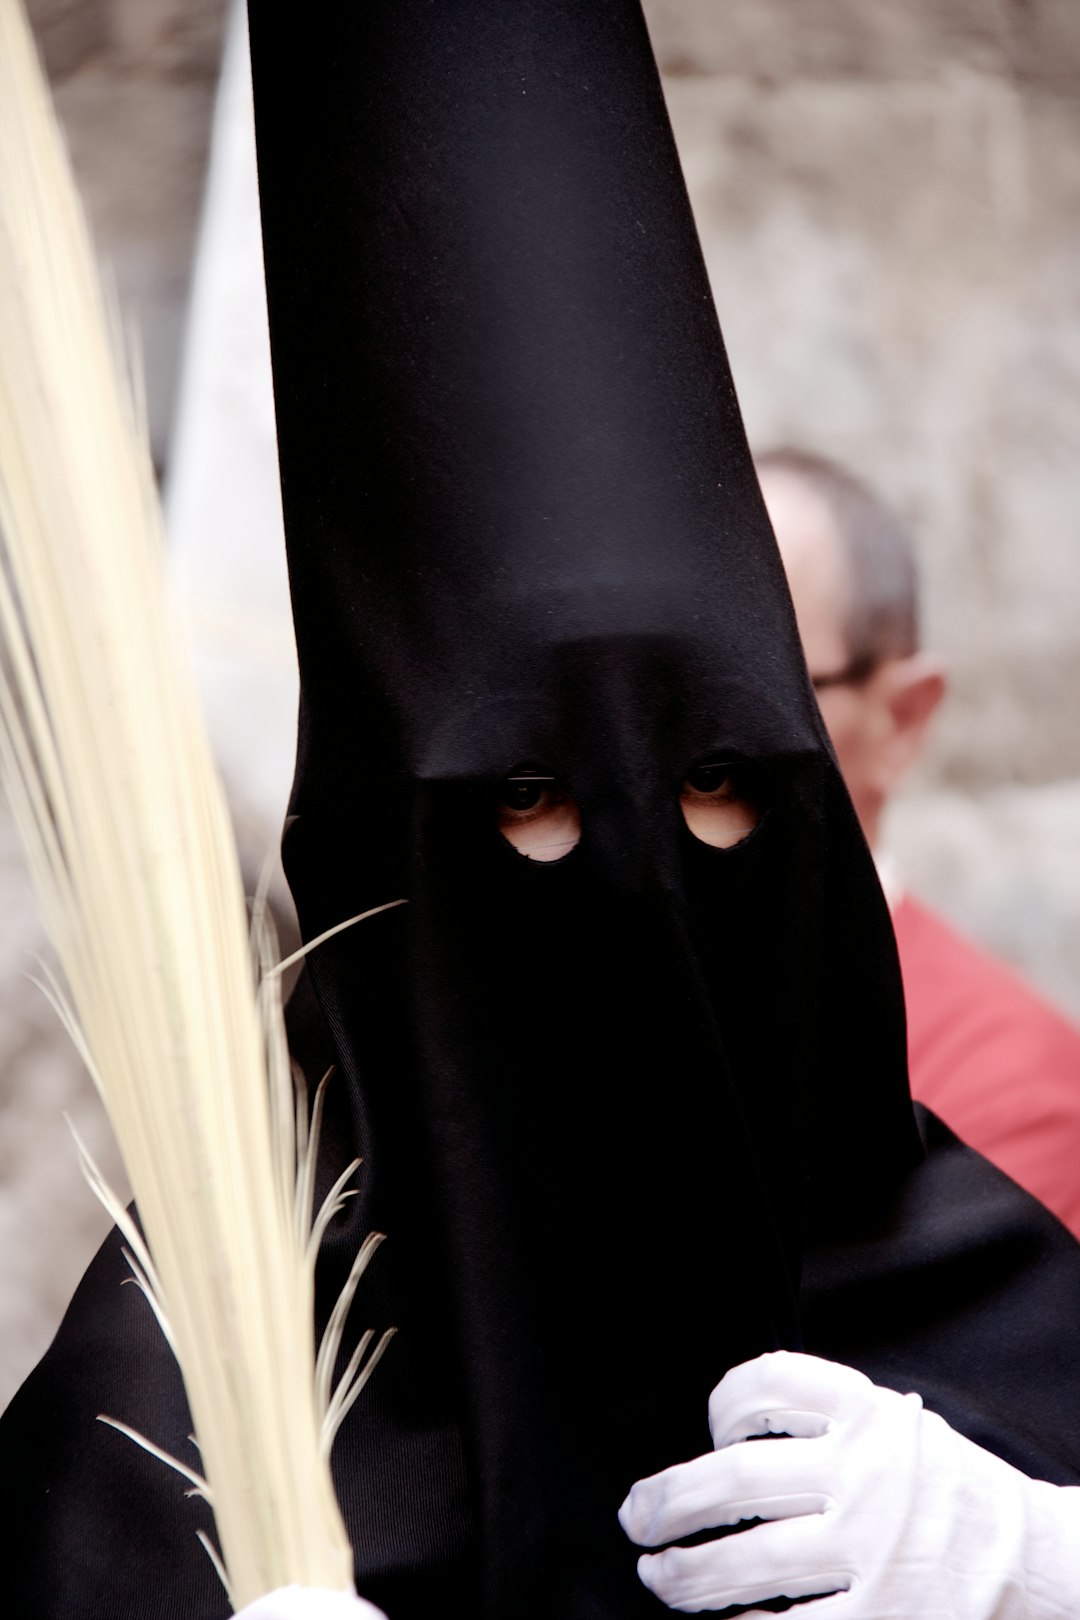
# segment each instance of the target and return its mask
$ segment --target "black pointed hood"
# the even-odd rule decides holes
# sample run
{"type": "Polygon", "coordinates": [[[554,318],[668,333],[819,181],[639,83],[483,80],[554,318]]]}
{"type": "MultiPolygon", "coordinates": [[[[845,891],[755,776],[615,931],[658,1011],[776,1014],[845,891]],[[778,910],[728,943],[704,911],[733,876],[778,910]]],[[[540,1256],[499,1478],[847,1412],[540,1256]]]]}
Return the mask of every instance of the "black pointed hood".
{"type": "Polygon", "coordinates": [[[341,1069],[339,1130],[365,1153],[365,1188],[353,1225],[383,1224],[386,1307],[403,1331],[338,1459],[346,1495],[381,1423],[394,1489],[354,1510],[361,1578],[386,1576],[392,1620],[408,1615],[407,1574],[473,1548],[484,1616],[624,1617],[655,1612],[614,1516],[631,1480],[703,1447],[706,1393],[734,1360],[799,1340],[798,1274],[806,1227],[892,1183],[920,1154],[907,1099],[900,989],[886,911],[810,693],[780,565],[759,496],[651,52],[637,0],[391,0],[294,8],[262,0],[251,15],[260,175],[284,501],[302,683],[300,749],[285,859],[306,935],[399,894],[410,904],[320,948],[310,970],[341,1069]],[[580,809],[581,842],[558,862],[524,859],[498,831],[499,783],[524,768],[552,775],[580,809]],[[694,766],[721,759],[743,774],[759,825],[734,849],[702,845],[683,824],[679,791],[694,766]],[[432,1435],[454,1434],[457,1519],[450,1530],[415,1505],[432,1435]]]}
{"type": "MultiPolygon", "coordinates": [[[[331,1460],[362,1591],[395,1620],[656,1620],[669,1612],[641,1586],[615,1511],[633,1479],[708,1449],[707,1393],[734,1360],[798,1342],[907,1391],[1038,1479],[1078,1483],[1080,1398],[1072,1350],[1080,1317],[1080,1249],[1048,1212],[930,1120],[922,1153],[905,1093],[900,985],[885,908],[808,690],[782,577],[756,490],[642,21],[632,0],[317,0],[305,8],[258,0],[250,19],[285,506],[303,681],[300,756],[285,857],[307,937],[365,907],[406,895],[409,903],[320,945],[290,1007],[294,1056],[313,1078],[332,1060],[323,1180],[363,1153],[362,1185],[320,1249],[316,1310],[324,1318],[368,1228],[389,1232],[364,1280],[346,1340],[393,1323],[400,1332],[344,1422],[331,1460]],[[580,841],[558,861],[525,860],[498,831],[537,793],[580,816],[580,841]],[[682,819],[729,787],[753,834],[726,850],[698,842],[682,819]],[[499,786],[530,766],[562,784],[499,786]]],[[[0,1421],[0,1517],[18,1554],[4,1568],[9,1612],[70,1620],[73,1601],[112,1620],[224,1620],[229,1602],[193,1531],[211,1518],[159,1461],[96,1420],[105,1411],[180,1456],[191,1428],[177,1365],[112,1236],[85,1278],[47,1355],[0,1421]]]]}

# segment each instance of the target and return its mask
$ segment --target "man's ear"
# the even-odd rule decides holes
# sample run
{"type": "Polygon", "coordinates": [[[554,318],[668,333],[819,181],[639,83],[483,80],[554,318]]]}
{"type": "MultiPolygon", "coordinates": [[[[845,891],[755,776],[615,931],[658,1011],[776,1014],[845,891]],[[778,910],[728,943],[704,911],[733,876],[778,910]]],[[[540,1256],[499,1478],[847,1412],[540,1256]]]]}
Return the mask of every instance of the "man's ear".
{"type": "Polygon", "coordinates": [[[947,679],[943,664],[930,653],[919,652],[908,657],[890,661],[879,673],[880,695],[887,706],[891,720],[891,733],[882,763],[887,780],[881,784],[886,796],[891,795],[921,756],[925,748],[930,725],[946,693],[947,679]]]}

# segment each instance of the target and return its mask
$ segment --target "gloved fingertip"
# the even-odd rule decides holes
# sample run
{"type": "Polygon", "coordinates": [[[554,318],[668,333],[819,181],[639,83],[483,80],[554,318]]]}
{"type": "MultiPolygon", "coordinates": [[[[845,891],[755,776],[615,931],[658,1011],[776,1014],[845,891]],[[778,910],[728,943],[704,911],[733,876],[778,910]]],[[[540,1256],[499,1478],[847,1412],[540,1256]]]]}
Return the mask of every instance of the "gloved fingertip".
{"type": "Polygon", "coordinates": [[[651,1592],[656,1593],[659,1571],[658,1566],[660,1562],[661,1554],[643,1554],[638,1558],[636,1567],[638,1576],[643,1585],[651,1592]]]}
{"type": "Polygon", "coordinates": [[[635,1484],[628,1493],[618,1511],[618,1517],[621,1528],[630,1540],[638,1544],[646,1544],[647,1539],[645,1533],[650,1515],[643,1493],[639,1485],[635,1484]]]}

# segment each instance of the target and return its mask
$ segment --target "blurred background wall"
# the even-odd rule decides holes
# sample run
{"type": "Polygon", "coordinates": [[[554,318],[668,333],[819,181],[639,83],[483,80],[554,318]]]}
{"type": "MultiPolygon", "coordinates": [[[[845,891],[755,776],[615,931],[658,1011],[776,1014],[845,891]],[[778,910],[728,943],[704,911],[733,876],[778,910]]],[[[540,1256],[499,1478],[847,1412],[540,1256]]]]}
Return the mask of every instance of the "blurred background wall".
{"type": "Polygon", "coordinates": [[[926,638],[947,656],[954,684],[926,771],[893,820],[892,839],[908,882],[1042,985],[1058,1001],[1080,1014],[1080,309],[1080,3],[1063,0],[652,0],[647,7],[751,443],[793,442],[841,459],[892,500],[914,525],[924,574],[926,638]]]}
{"type": "MultiPolygon", "coordinates": [[[[647,0],[646,6],[752,443],[794,442],[843,459],[891,498],[914,524],[924,568],[927,639],[948,656],[955,686],[927,768],[893,818],[892,840],[909,883],[1080,1016],[1080,343],[1080,3],[1068,0],[647,0]]],[[[223,0],[31,0],[30,8],[104,257],[143,336],[155,457],[167,469],[186,300],[224,27],[223,0]]],[[[0,1405],[39,1354],[103,1229],[58,1116],[65,1106],[109,1158],[91,1099],[26,972],[40,944],[7,825],[0,826],[0,1405]]]]}

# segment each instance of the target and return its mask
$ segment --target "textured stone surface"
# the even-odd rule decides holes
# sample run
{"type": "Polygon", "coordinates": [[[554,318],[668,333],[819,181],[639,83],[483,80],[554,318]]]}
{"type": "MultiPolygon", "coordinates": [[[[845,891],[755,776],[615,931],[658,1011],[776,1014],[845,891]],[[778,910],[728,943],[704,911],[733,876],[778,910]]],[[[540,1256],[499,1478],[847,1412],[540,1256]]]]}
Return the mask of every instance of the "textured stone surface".
{"type": "Polygon", "coordinates": [[[152,439],[158,465],[164,462],[174,392],[188,277],[200,205],[225,7],[218,0],[38,0],[30,8],[102,259],[115,283],[122,307],[139,333],[144,353],[152,439]]]}
{"type": "Polygon", "coordinates": [[[1080,598],[1080,274],[1080,96],[1063,92],[1080,87],[1080,6],[1067,15],[1013,6],[811,4],[784,33],[769,3],[681,5],[669,0],[655,8],[662,55],[682,68],[666,87],[751,438],[756,444],[795,440],[848,460],[892,496],[915,522],[925,569],[928,634],[949,656],[957,690],[939,732],[930,775],[947,785],[979,790],[1018,781],[1041,783],[1080,773],[1080,730],[1066,696],[1080,674],[1076,605],[1080,598]],[[776,73],[765,67],[772,39],[776,73]],[[1025,77],[1033,59],[1046,71],[1025,77]]]}
{"type": "Polygon", "coordinates": [[[5,815],[0,821],[0,1179],[0,1408],[44,1349],[78,1279],[110,1224],[80,1173],[74,1143],[64,1117],[66,1113],[122,1197],[127,1194],[115,1149],[92,1089],[42,992],[30,980],[39,973],[44,941],[36,921],[13,832],[5,815]]]}
{"type": "Polygon", "coordinates": [[[1054,1002],[1080,1016],[1080,859],[1076,859],[1080,824],[1080,781],[1067,780],[1033,787],[1002,787],[977,796],[947,790],[912,793],[896,805],[891,815],[888,842],[909,888],[931,898],[954,922],[1029,977],[1054,1002]]]}
{"type": "Polygon", "coordinates": [[[892,816],[892,840],[909,882],[1068,1007],[1080,1014],[1080,543],[1080,7],[1068,0],[799,0],[647,0],[647,11],[750,436],[758,446],[791,441],[836,456],[862,471],[911,518],[924,567],[926,636],[948,658],[954,687],[920,783],[892,816]]]}
{"type": "Polygon", "coordinates": [[[1072,0],[905,0],[899,5],[884,0],[744,0],[644,0],[659,64],[666,76],[738,76],[763,87],[796,80],[840,80],[870,86],[906,79],[932,80],[946,64],[962,65],[976,71],[1053,87],[1073,85],[1080,70],[1080,26],[1072,0]]]}
{"type": "Polygon", "coordinates": [[[924,567],[926,636],[948,658],[954,687],[920,782],[893,815],[893,839],[911,883],[1077,1013],[1080,1009],[1080,732],[1075,699],[1080,679],[1080,8],[1068,0],[907,0],[802,0],[647,0],[647,11],[751,440],[759,446],[792,441],[838,457],[864,473],[911,518],[924,567]]]}

